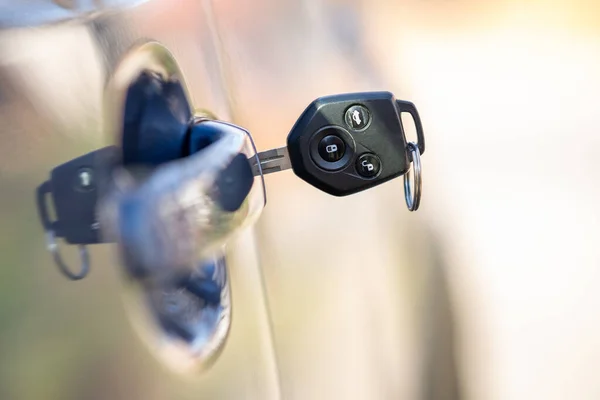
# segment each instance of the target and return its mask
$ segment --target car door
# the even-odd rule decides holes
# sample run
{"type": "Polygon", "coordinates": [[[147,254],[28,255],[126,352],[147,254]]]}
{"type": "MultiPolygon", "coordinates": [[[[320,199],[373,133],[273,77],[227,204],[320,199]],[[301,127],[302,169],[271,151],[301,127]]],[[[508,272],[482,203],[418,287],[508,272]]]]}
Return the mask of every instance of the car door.
{"type": "MultiPolygon", "coordinates": [[[[304,108],[318,96],[341,92],[386,89],[410,99],[412,93],[377,66],[382,59],[365,39],[371,16],[367,3],[358,1],[234,1],[156,0],[152,2],[104,2],[108,8],[98,12],[86,3],[38,1],[36,14],[23,14],[25,6],[5,8],[0,39],[0,108],[2,127],[0,211],[5,228],[0,240],[1,278],[0,329],[0,398],[20,399],[189,398],[358,398],[420,398],[423,382],[433,382],[446,399],[456,397],[451,345],[443,340],[451,335],[451,312],[444,308],[448,296],[433,235],[416,220],[406,216],[401,185],[396,180],[375,190],[342,199],[333,198],[305,184],[288,171],[266,177],[268,204],[256,228],[247,230],[228,246],[227,258],[231,287],[233,318],[228,339],[215,365],[183,379],[138,339],[122,300],[122,274],[112,244],[91,247],[92,271],[87,279],[72,284],[59,275],[46,249],[33,202],[33,191],[54,166],[92,150],[115,143],[115,137],[105,129],[105,89],[124,54],[144,38],[158,41],[171,51],[187,82],[193,107],[250,129],[259,151],[284,145],[287,133],[304,108]],[[18,15],[33,15],[39,18],[20,20],[18,15]],[[426,305],[432,313],[419,312],[426,305]]],[[[62,253],[70,265],[77,266],[76,249],[64,245],[62,253]]]]}
{"type": "MultiPolygon", "coordinates": [[[[216,47],[210,12],[201,2],[182,1],[174,8],[170,1],[104,3],[108,7],[98,10],[86,3],[42,2],[30,5],[2,4],[2,29],[0,33],[0,130],[4,141],[0,166],[0,212],[4,221],[0,244],[2,282],[0,308],[0,347],[2,351],[0,374],[0,399],[209,398],[279,398],[278,382],[260,271],[252,231],[247,231],[227,248],[227,260],[235,319],[216,365],[183,382],[178,374],[165,367],[160,355],[152,352],[152,341],[146,347],[133,330],[123,301],[122,272],[112,244],[89,246],[92,272],[86,279],[72,283],[58,273],[51,256],[45,249],[44,236],[33,200],[36,186],[47,179],[52,168],[90,151],[115,143],[116,139],[105,127],[105,89],[123,56],[142,39],[158,41],[171,51],[185,76],[193,106],[227,121],[232,119],[231,106],[221,68],[220,54],[216,47]]],[[[76,271],[79,262],[76,247],[58,243],[65,262],[76,271]]]]}

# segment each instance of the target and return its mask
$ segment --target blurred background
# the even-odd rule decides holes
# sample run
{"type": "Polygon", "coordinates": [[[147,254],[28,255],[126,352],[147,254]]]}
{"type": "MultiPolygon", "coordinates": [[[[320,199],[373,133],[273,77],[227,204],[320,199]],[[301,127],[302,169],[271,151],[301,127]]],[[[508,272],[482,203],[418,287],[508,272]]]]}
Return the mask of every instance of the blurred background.
{"type": "MultiPolygon", "coordinates": [[[[476,0],[283,0],[16,1],[0,0],[0,269],[0,399],[434,399],[599,399],[600,382],[594,374],[600,358],[600,251],[595,241],[600,237],[599,190],[595,177],[600,165],[594,150],[600,145],[600,5],[590,0],[508,0],[491,2],[476,0]],[[86,280],[71,284],[58,274],[46,249],[35,209],[34,191],[54,166],[116,140],[103,129],[103,90],[119,59],[140,38],[158,39],[174,53],[189,85],[194,105],[250,129],[260,151],[281,146],[297,117],[312,100],[326,94],[367,90],[388,90],[418,106],[429,147],[423,157],[424,183],[422,206],[416,214],[406,211],[400,179],[347,198],[333,198],[312,188],[289,172],[266,176],[268,203],[258,224],[228,247],[234,316],[230,336],[220,358],[210,370],[190,376],[174,375],[145,347],[131,327],[122,299],[120,270],[109,244],[92,248],[92,272],[86,280]]],[[[63,249],[71,263],[76,261],[75,249],[63,249]]]]}

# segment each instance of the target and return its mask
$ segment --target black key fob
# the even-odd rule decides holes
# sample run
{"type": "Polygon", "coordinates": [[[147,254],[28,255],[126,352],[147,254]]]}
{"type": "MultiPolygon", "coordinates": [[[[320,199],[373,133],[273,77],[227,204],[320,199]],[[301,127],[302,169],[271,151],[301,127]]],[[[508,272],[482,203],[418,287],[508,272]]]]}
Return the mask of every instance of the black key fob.
{"type": "Polygon", "coordinates": [[[37,205],[41,222],[46,231],[52,232],[55,237],[64,239],[67,243],[72,244],[84,245],[100,243],[104,243],[101,233],[101,228],[96,217],[96,206],[98,199],[98,183],[99,179],[98,166],[102,164],[102,159],[115,155],[116,147],[107,147],[92,152],[54,168],[51,172],[49,180],[40,185],[37,189],[37,205]],[[48,201],[51,198],[56,219],[51,221],[48,201]]]}
{"type": "Polygon", "coordinates": [[[397,100],[391,92],[365,92],[344,94],[322,97],[312,102],[297,121],[288,136],[287,143],[290,161],[295,174],[310,184],[330,194],[337,196],[344,196],[368,189],[408,173],[412,159],[401,118],[401,113],[405,112],[411,115],[415,123],[418,139],[418,149],[421,155],[425,149],[423,129],[416,107],[410,102],[397,100]]]}

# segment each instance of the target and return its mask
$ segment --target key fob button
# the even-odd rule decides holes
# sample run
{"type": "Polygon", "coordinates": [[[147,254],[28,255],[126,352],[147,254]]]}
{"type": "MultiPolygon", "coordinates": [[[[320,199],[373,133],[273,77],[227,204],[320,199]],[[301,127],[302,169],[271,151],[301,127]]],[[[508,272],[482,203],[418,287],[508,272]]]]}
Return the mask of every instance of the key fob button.
{"type": "Polygon", "coordinates": [[[371,117],[369,111],[366,107],[359,105],[353,105],[346,110],[345,115],[345,122],[349,128],[355,131],[361,131],[367,128],[370,122],[371,117]]]}
{"type": "Polygon", "coordinates": [[[345,129],[337,125],[330,125],[321,128],[311,136],[309,143],[309,151],[310,157],[315,165],[323,171],[332,172],[345,168],[350,163],[354,156],[354,145],[352,137],[345,129]]]}
{"type": "Polygon", "coordinates": [[[345,142],[337,135],[329,135],[321,139],[318,146],[318,150],[319,154],[325,161],[330,162],[335,162],[340,160],[344,156],[346,148],[345,142]]]}
{"type": "Polygon", "coordinates": [[[358,173],[362,176],[366,178],[372,178],[378,175],[381,169],[381,160],[374,154],[367,153],[361,155],[358,159],[356,163],[356,168],[358,173]]]}

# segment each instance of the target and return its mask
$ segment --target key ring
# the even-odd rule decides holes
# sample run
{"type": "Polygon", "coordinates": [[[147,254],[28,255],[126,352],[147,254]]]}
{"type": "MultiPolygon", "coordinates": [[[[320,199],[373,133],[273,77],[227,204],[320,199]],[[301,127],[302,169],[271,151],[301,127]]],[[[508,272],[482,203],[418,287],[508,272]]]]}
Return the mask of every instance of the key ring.
{"type": "Polygon", "coordinates": [[[80,280],[87,276],[89,272],[89,254],[85,245],[78,245],[81,259],[81,268],[79,273],[75,274],[67,267],[62,258],[59,251],[58,245],[56,242],[55,235],[52,230],[47,230],[46,235],[47,249],[52,255],[60,271],[68,278],[72,280],[80,280]]]}
{"type": "Polygon", "coordinates": [[[416,211],[419,207],[420,203],[422,182],[421,171],[420,152],[417,144],[410,142],[407,146],[410,152],[413,166],[413,189],[411,189],[409,177],[410,170],[404,176],[404,180],[405,200],[409,211],[416,211]]]}

